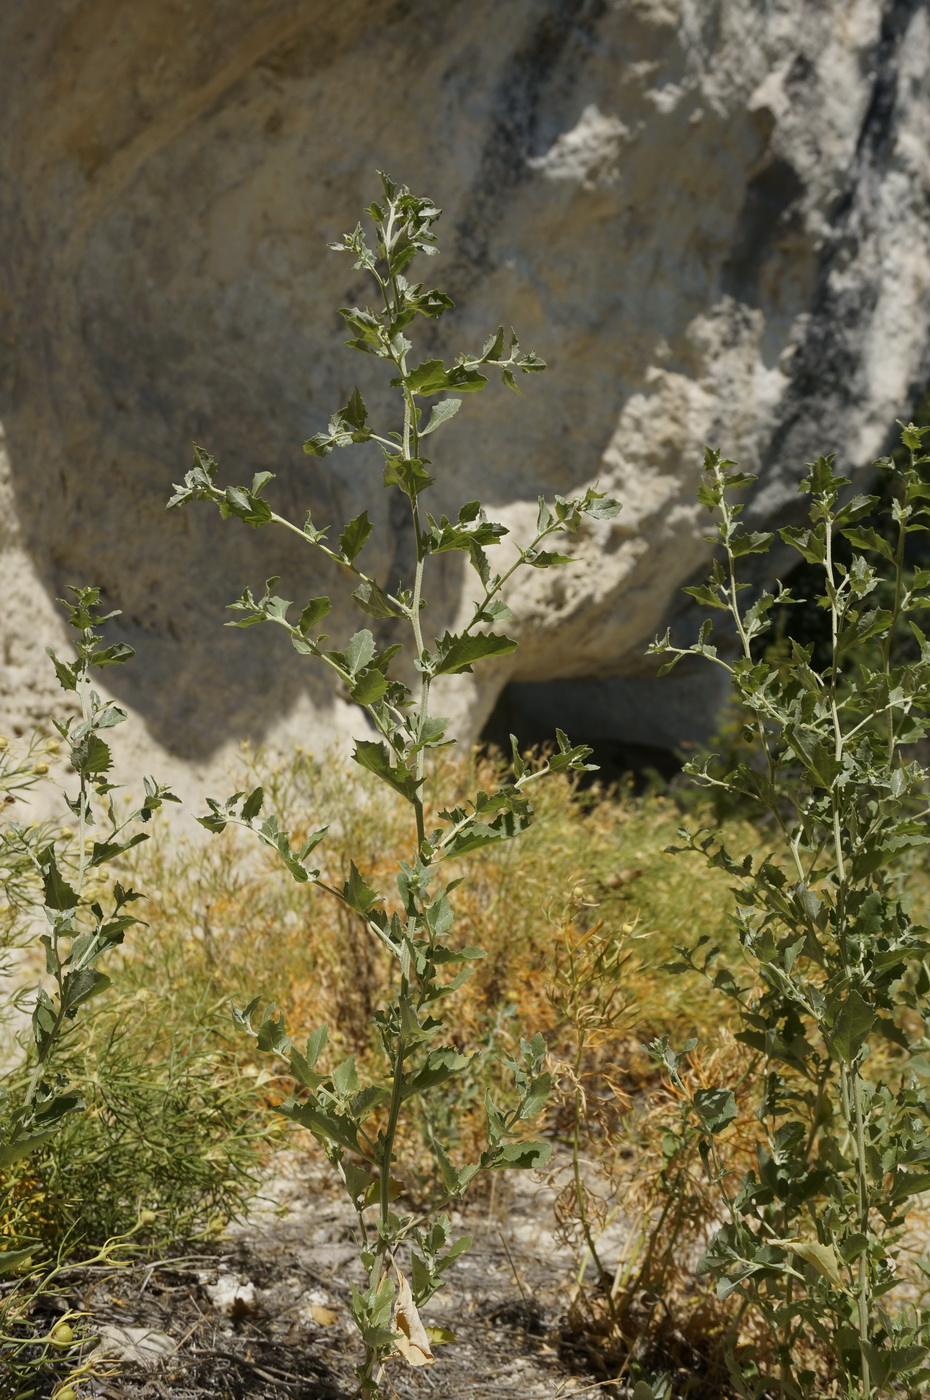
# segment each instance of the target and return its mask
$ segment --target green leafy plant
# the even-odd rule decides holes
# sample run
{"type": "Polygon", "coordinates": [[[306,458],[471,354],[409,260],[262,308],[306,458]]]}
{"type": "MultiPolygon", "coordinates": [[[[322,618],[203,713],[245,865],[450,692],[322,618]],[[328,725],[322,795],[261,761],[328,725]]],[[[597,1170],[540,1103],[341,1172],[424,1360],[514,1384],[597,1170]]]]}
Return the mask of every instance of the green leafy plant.
{"type": "MultiPolygon", "coordinates": [[[[178,800],[164,787],[146,778],[143,805],[118,816],[111,795],[117,789],[107,778],[113,762],[103,734],[126,718],[126,712],[110,701],[103,701],[91,685],[91,669],[125,663],[134,653],[125,643],[102,644],[98,627],[116,614],[100,615],[98,588],[74,588],[74,603],[64,603],[77,636],[75,662],[63,662],[50,653],[61,687],[76,697],[80,713],[55,724],[80,783],[76,795],[64,796],[77,830],[50,825],[26,828],[15,823],[4,830],[2,842],[7,909],[13,918],[38,907],[44,912],[48,930],[40,935],[49,986],[39,985],[32,1010],[30,1070],[19,1093],[4,1092],[0,1105],[0,1170],[45,1145],[67,1113],[83,1108],[82,1100],[58,1069],[57,1060],[71,1037],[79,1010],[111,985],[98,963],[122,942],[126,931],[139,922],[129,909],[142,896],[116,881],[105,895],[102,869],[148,837],[140,828],[164,802],[178,800]],[[99,828],[96,814],[102,804],[106,831],[99,828]]],[[[0,1256],[0,1273],[8,1272],[30,1253],[28,1246],[0,1256]]],[[[44,776],[48,765],[40,761],[31,766],[35,777],[44,776]]]]}
{"type": "MultiPolygon", "coordinates": [[[[17,973],[17,952],[34,943],[36,922],[46,930],[39,935],[45,963],[45,979],[34,991],[13,993],[5,1007],[7,1024],[32,1003],[22,1060],[16,1059],[12,1028],[6,1053],[10,1058],[0,1088],[0,1207],[4,1248],[0,1254],[0,1278],[23,1273],[0,1302],[0,1352],[6,1380],[16,1396],[34,1393],[37,1377],[45,1376],[50,1355],[69,1352],[71,1340],[34,1338],[23,1321],[38,1300],[48,1295],[61,1268],[68,1226],[53,1229],[40,1181],[30,1176],[38,1159],[49,1156],[67,1133],[67,1122],[87,1106],[69,1070],[88,1004],[111,986],[99,963],[122,943],[126,931],[140,921],[129,911],[141,895],[115,880],[109,885],[106,868],[148,837],[143,827],[165,801],[178,801],[166,788],[146,778],[143,805],[119,815],[114,807],[110,749],[103,735],[127,715],[92,689],[92,669],[125,663],[134,653],[124,643],[103,644],[98,628],[116,614],[100,615],[98,588],[77,588],[66,607],[77,636],[75,661],[63,661],[50,653],[61,686],[75,697],[78,713],[55,725],[59,739],[33,740],[19,757],[5,739],[0,747],[0,789],[9,808],[45,778],[63,745],[78,779],[77,793],[64,796],[73,826],[52,820],[36,823],[9,822],[0,829],[1,928],[8,975],[17,973]],[[58,1260],[50,1269],[43,1264],[49,1252],[58,1260]]],[[[139,1228],[139,1213],[134,1208],[132,1232],[139,1228]]]]}
{"type": "Polygon", "coordinates": [[[907,539],[927,527],[924,435],[911,424],[903,429],[904,465],[885,459],[878,466],[895,475],[890,500],[892,539],[863,523],[877,498],[849,493],[850,484],[821,456],[799,488],[810,496],[809,524],[780,530],[781,539],[821,572],[819,603],[830,623],[828,663],[814,666],[811,647],[791,642],[789,661],[765,657],[764,644],[779,606],[791,606],[791,593],[761,593],[747,604],[737,561],[770,548],[773,536],[742,529],[738,496],[754,479],[708,450],[700,499],[717,516],[719,553],[707,584],[685,591],[727,618],[731,630],[715,640],[709,619],[691,647],[678,647],[668,635],[651,649],[674,665],[684,654],[701,656],[729,672],[752,746],[746,761],[723,768],[711,758],[690,767],[700,783],[752,801],[772,823],[773,849],[761,855],[735,855],[717,830],[684,831],[685,846],[735,879],[735,919],[746,966],[726,967],[709,938],[685,949],[673,970],[698,969],[734,1004],[740,1040],[759,1060],[751,1081],[759,1130],[756,1167],[735,1173],[728,1164],[728,1132],[740,1109],[731,1087],[710,1085],[694,1092],[682,1072],[682,1056],[663,1037],[653,1046],[656,1058],[689,1107],[707,1172],[720,1190],[725,1220],[706,1248],[702,1269],[716,1277],[719,1297],[735,1296],[764,1319],[772,1337],[773,1367],[731,1350],[731,1380],[738,1395],[803,1399],[814,1392],[856,1400],[925,1395],[930,1377],[930,1312],[895,1296],[897,1281],[917,1264],[905,1238],[909,1211],[930,1184],[927,1064],[928,930],[915,921],[900,880],[910,854],[930,844],[927,797],[930,774],[915,755],[928,727],[930,644],[913,616],[930,605],[930,570],[904,570],[907,539]],[[908,622],[915,646],[904,658],[891,644],[901,621],[908,622]],[[892,577],[886,607],[875,604],[881,572],[892,577]],[[835,557],[838,538],[851,548],[846,564],[835,557]]]}
{"type": "Polygon", "coordinates": [[[87,1017],[58,1061],[58,1069],[88,1109],[66,1115],[54,1136],[4,1173],[4,1182],[32,1219],[30,1232],[37,1237],[36,1255],[55,1249],[66,1235],[72,1251],[130,1231],[143,1210],[155,1215],[139,1244],[151,1249],[197,1238],[215,1238],[232,1217],[240,1215],[258,1188],[257,1169],[271,1137],[266,1116],[255,1102],[255,1080],[234,1058],[217,1051],[217,1037],[229,1037],[227,1004],[184,1007],[191,1017],[187,1023],[155,988],[142,1000],[123,987],[122,980],[87,1017]]]}
{"type": "MultiPolygon", "coordinates": [[[[450,423],[463,400],[443,397],[424,416],[425,401],[453,392],[484,390],[492,371],[518,393],[517,376],[538,373],[546,366],[500,327],[477,354],[412,363],[407,331],[419,316],[434,320],[453,305],[447,295],[407,279],[414,258],[435,255],[438,207],[381,175],[382,201],[368,208],[375,234],[372,247],[361,225],[332,247],[347,254],[375,283],[379,308],[342,308],[353,349],[386,362],[398,403],[397,426],[376,432],[359,390],[304,447],[315,458],[355,443],[376,442],[383,455],[383,485],[405,498],[417,551],[413,578],[396,585],[367,573],[359,561],[373,528],[366,510],[346,525],[335,541],[307,515],[302,524],[285,519],[265,498],[272,475],[258,472],[249,487],[220,487],[216,461],[201,447],[169,507],[205,499],[254,528],[275,523],[354,576],[354,602],[368,618],[393,619],[409,639],[405,650],[418,682],[411,688],[391,670],[403,643],[381,649],[368,627],[332,648],[318,626],[331,610],[328,597],[311,598],[292,619],[290,602],[276,594],[277,577],[258,594],[247,588],[233,605],[236,627],[269,622],[283,629],[296,650],[326,667],[368,716],[377,737],[356,742],[354,761],[409,805],[410,833],[406,850],[397,853],[394,890],[378,891],[352,861],[342,881],[328,882],[309,860],[327,830],[323,826],[295,845],[275,814],[263,816],[263,788],[210,803],[202,825],[218,833],[231,824],[247,827],[277,853],[296,881],[323,889],[358,918],[393,970],[387,993],[373,1013],[373,1029],[383,1062],[380,1075],[362,1083],[354,1055],[324,1070],[327,1029],[320,1026],[299,1051],[272,1007],[262,1012],[257,997],[237,1016],[261,1047],[286,1059],[299,1088],[280,1111],[313,1133],[340,1174],[357,1213],[359,1246],[368,1286],[353,1293],[353,1313],[365,1346],[358,1372],[360,1395],[380,1395],[384,1362],[397,1354],[416,1365],[433,1359],[417,1310],[440,1286],[451,1263],[469,1244],[468,1236],[454,1240],[442,1209],[424,1216],[394,1208],[401,1181],[392,1174],[399,1120],[418,1099],[466,1071],[470,1058],[450,1042],[443,1009],[482,950],[452,941],[454,880],[443,880],[448,860],[515,836],[532,821],[530,788],[546,772],[583,771],[588,751],[558,734],[558,751],[533,767],[514,750],[511,778],[467,800],[429,808],[423,794],[429,756],[449,742],[446,720],[431,711],[431,687],[436,677],[470,671],[476,663],[514,651],[517,642],[494,628],[511,615],[501,593],[517,569],[569,563],[570,557],[544,547],[551,537],[576,532],[585,516],[610,519],[620,507],[591,488],[578,500],[540,501],[534,537],[501,572],[493,572],[488,554],[508,533],[473,500],[453,518],[426,513],[421,500],[434,481],[433,464],[423,453],[427,438],[450,423]],[[429,561],[449,551],[463,551],[479,580],[471,620],[456,633],[429,634],[426,586],[429,561]]],[[[457,1165],[438,1139],[431,1147],[450,1202],[460,1198],[479,1171],[540,1165],[549,1156],[546,1144],[524,1140],[549,1091],[544,1040],[538,1035],[521,1043],[510,1064],[517,1096],[509,1107],[486,1097],[487,1145],[478,1160],[457,1165]]]]}

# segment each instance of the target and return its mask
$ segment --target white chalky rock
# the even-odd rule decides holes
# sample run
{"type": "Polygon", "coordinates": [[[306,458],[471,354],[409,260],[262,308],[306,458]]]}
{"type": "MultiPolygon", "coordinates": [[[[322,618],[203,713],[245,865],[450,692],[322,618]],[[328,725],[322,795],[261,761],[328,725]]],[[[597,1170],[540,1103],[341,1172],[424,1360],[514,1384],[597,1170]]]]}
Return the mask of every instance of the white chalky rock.
{"type": "Polygon", "coordinates": [[[255,1302],[255,1290],[252,1282],[231,1274],[220,1274],[215,1282],[204,1284],[204,1290],[216,1310],[230,1316],[240,1315],[253,1309],[255,1302]]]}
{"type": "Polygon", "coordinates": [[[104,1323],[98,1327],[99,1352],[115,1356],[124,1361],[152,1368],[175,1351],[178,1342],[167,1334],[146,1328],[104,1323]]]}
{"type": "MultiPolygon", "coordinates": [[[[644,677],[643,648],[680,610],[680,588],[705,569],[707,520],[694,499],[703,446],[712,443],[762,477],[746,517],[762,525],[793,503],[801,463],[825,449],[854,471],[886,448],[888,428],[927,378],[930,331],[930,14],[924,0],[547,0],[542,3],[435,5],[426,0],[205,0],[195,5],[135,0],[114,24],[109,0],[53,5],[38,23],[34,0],[7,0],[0,10],[0,153],[7,178],[0,204],[0,418],[7,434],[0,475],[0,582],[5,602],[0,724],[30,722],[61,702],[41,648],[64,634],[53,600],[69,582],[101,583],[139,660],[104,677],[141,717],[138,758],[162,776],[216,767],[241,737],[317,747],[350,732],[358,717],[276,628],[224,631],[226,603],[275,572],[295,600],[334,590],[329,633],[338,646],[360,625],[343,581],[297,541],[221,520],[205,506],[165,517],[163,505],[197,438],[217,455],[227,484],[273,469],[276,505],[336,527],[366,508],[377,530],[363,560],[390,586],[411,571],[410,525],[381,489],[378,453],[360,449],[311,462],[300,447],[359,383],[377,420],[387,402],[379,363],[346,351],[336,307],[372,296],[363,277],[327,248],[377,192],[377,166],[443,205],[442,253],[421,274],[451,292],[461,310],[419,330],[423,357],[476,347],[501,320],[551,363],[521,401],[495,386],[430,441],[440,481],[434,511],[479,497],[525,541],[540,493],[572,494],[597,481],[625,502],[620,520],[590,525],[577,540],[574,566],[525,576],[514,591],[516,655],[441,685],[439,700],[465,740],[478,734],[505,682],[604,680],[601,722],[642,741],[701,728],[718,694],[695,692],[690,716],[676,720],[659,689],[624,690],[624,677],[644,677]]],[[[433,632],[468,614],[469,576],[449,555],[430,592],[433,632]]]]}

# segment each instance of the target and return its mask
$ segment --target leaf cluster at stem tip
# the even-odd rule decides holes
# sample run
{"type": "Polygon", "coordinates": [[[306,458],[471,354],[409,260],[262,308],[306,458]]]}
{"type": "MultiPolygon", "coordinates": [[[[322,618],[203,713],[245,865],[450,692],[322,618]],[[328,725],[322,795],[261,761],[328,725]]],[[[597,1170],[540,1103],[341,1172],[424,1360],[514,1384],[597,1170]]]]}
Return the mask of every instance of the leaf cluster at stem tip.
{"type": "Polygon", "coordinates": [[[419,498],[435,481],[420,442],[450,422],[463,400],[443,397],[425,420],[419,401],[450,390],[479,391],[489,382],[485,370],[495,368],[509,387],[517,388],[515,375],[537,373],[546,367],[537,355],[523,352],[513,332],[508,338],[501,327],[488,337],[479,355],[460,354],[451,365],[437,359],[408,364],[412,344],[404,332],[419,316],[435,320],[453,305],[445,294],[411,281],[406,275],[415,257],[437,252],[433,227],[441,210],[381,175],[383,198],[369,207],[376,236],[371,244],[361,224],[331,247],[353,255],[356,267],[370,273],[379,296],[376,307],[340,309],[353,334],[350,347],[390,362],[400,411],[395,426],[376,432],[358,388],[331,419],[327,431],[308,440],[304,450],[316,457],[356,443],[377,442],[384,460],[383,484],[405,496],[412,519],[417,556],[414,578],[398,582],[372,577],[363,566],[363,553],[374,529],[366,509],[346,524],[331,543],[329,527],[319,528],[309,512],[300,524],[278,515],[265,496],[273,474],[257,471],[249,486],[219,486],[217,461],[199,445],[194,450],[194,465],[168,502],[171,509],[199,499],[215,502],[223,518],[236,517],[255,529],[273,523],[291,530],[354,578],[353,601],[370,619],[399,619],[410,626],[409,659],[423,678],[418,694],[392,674],[391,664],[403,644],[379,648],[375,632],[365,627],[334,647],[318,625],[332,610],[329,596],[312,598],[292,617],[292,602],[277,593],[278,577],[269,578],[260,594],[247,587],[231,606],[240,616],[228,625],[241,627],[269,621],[285,629],[298,653],[314,657],[334,673],[352,700],[367,710],[381,741],[357,746],[356,760],[415,803],[423,771],[423,752],[446,742],[444,722],[428,713],[429,684],[436,676],[469,673],[477,662],[514,652],[517,642],[495,627],[512,616],[502,594],[512,575],[523,566],[541,569],[571,563],[572,555],[545,547],[551,537],[577,534],[584,520],[611,521],[621,507],[593,487],[576,499],[539,500],[535,534],[504,569],[493,571],[489,554],[509,533],[503,525],[490,520],[479,501],[468,501],[453,518],[424,511],[419,498]],[[430,640],[424,634],[424,575],[429,558],[455,551],[463,553],[480,581],[470,620],[456,632],[444,631],[430,640]]]}

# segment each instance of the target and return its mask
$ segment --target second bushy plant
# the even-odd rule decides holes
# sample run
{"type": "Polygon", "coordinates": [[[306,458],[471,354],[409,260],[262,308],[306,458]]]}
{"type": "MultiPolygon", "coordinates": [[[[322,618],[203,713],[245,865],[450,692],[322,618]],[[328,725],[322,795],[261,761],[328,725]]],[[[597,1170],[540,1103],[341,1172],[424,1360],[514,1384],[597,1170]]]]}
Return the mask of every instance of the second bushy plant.
{"type": "Polygon", "coordinates": [[[710,451],[700,500],[716,515],[718,555],[707,583],[686,591],[728,620],[729,632],[715,640],[710,619],[690,648],[675,646],[668,636],[653,649],[673,664],[688,654],[726,668],[747,727],[748,760],[728,767],[709,760],[691,767],[700,782],[752,803],[768,820],[772,847],[761,856],[736,854],[717,830],[684,832],[686,847],[732,875],[743,966],[724,966],[709,939],[684,950],[679,968],[698,966],[735,1005],[739,1039],[756,1058],[748,1098],[760,1125],[756,1167],[736,1172],[727,1164],[727,1130],[739,1111],[730,1085],[689,1089],[680,1054],[662,1039],[653,1051],[699,1127],[705,1167],[720,1190],[723,1223],[708,1245],[702,1268],[716,1278],[719,1296],[739,1295],[763,1319],[772,1339],[773,1370],[745,1352],[731,1351],[731,1379],[739,1395],[806,1400],[813,1394],[863,1400],[886,1395],[920,1400],[930,1383],[930,1315],[914,1299],[915,1249],[906,1242],[909,1211],[930,1185],[930,1086],[927,1069],[930,932],[917,921],[900,879],[907,858],[930,844],[930,773],[921,760],[930,711],[930,642],[918,620],[930,605],[930,570],[904,571],[908,537],[928,526],[925,434],[911,424],[903,429],[904,466],[885,458],[878,467],[893,474],[890,539],[865,522],[877,498],[850,494],[850,485],[823,456],[810,466],[800,489],[810,497],[807,525],[780,530],[781,539],[820,573],[819,605],[829,623],[827,664],[816,666],[811,649],[792,642],[789,658],[766,656],[765,646],[778,605],[791,606],[790,593],[754,595],[738,577],[740,559],[770,550],[772,535],[742,529],[740,495],[754,479],[710,451]],[[908,622],[916,646],[904,660],[891,646],[900,623],[908,622]],[[886,607],[875,601],[881,575],[891,576],[886,607]],[[901,1275],[910,1271],[911,1293],[895,1294],[901,1275]],[[849,547],[846,564],[836,560],[838,539],[849,547]],[[734,634],[738,654],[726,654],[734,634]]]}

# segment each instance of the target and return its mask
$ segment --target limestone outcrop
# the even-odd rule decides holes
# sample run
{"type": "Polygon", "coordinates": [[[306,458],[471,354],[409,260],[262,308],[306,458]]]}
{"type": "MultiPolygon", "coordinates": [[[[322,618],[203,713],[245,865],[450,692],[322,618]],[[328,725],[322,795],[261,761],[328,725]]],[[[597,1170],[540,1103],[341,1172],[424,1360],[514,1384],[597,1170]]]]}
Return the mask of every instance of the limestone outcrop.
{"type": "MultiPolygon", "coordinates": [[[[502,320],[551,365],[522,401],[486,392],[444,434],[440,509],[478,495],[521,538],[541,492],[569,494],[597,480],[625,503],[620,519],[590,528],[571,567],[527,578],[514,600],[521,648],[508,662],[457,679],[446,698],[464,739],[478,734],[504,682],[597,680],[603,725],[620,724],[639,742],[703,727],[714,698],[664,703],[646,678],[643,647],[679,611],[680,587],[704,567],[709,548],[694,491],[705,441],[761,474],[749,513],[767,520],[791,502],[802,462],[827,449],[855,472],[886,447],[888,428],[930,375],[930,15],[924,0],[523,0],[452,3],[376,0],[52,0],[7,0],[0,12],[4,81],[0,90],[0,415],[4,428],[0,565],[4,615],[3,723],[29,724],[59,700],[41,649],[62,636],[52,600],[69,582],[101,583],[140,659],[112,680],[144,725],[147,745],[191,766],[213,765],[238,738],[315,746],[352,728],[351,711],[273,629],[223,630],[224,604],[274,571],[294,598],[344,586],[298,545],[196,512],[163,514],[194,437],[216,453],[227,481],[269,468],[284,507],[340,524],[366,506],[383,533],[368,568],[391,579],[404,567],[409,542],[365,450],[310,461],[300,447],[358,382],[376,409],[383,400],[368,363],[342,349],[336,307],[368,294],[347,262],[326,250],[371,198],[378,166],[445,207],[436,280],[458,303],[427,348],[436,353],[474,346],[502,320]]],[[[436,627],[456,616],[467,583],[454,566],[435,595],[436,627]]],[[[355,626],[349,609],[336,609],[334,637],[355,626]]]]}

